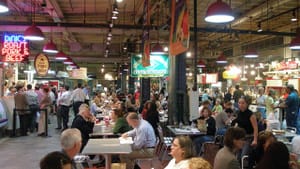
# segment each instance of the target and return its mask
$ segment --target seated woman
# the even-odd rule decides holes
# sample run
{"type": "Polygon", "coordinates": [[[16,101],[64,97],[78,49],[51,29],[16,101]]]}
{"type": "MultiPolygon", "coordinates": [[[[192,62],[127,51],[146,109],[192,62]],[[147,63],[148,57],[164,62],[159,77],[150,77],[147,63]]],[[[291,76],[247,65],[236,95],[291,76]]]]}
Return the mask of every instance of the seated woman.
{"type": "Polygon", "coordinates": [[[274,142],[270,144],[265,153],[261,161],[260,161],[255,169],[298,169],[296,161],[290,161],[290,155],[288,149],[284,143],[280,142],[274,142]]]}
{"type": "Polygon", "coordinates": [[[57,151],[53,152],[51,152],[41,159],[40,164],[40,169],[71,169],[72,167],[71,165],[72,161],[67,155],[61,152],[57,151]]]}
{"type": "Polygon", "coordinates": [[[190,159],[189,162],[189,168],[187,169],[212,169],[212,168],[211,164],[207,161],[200,157],[194,157],[190,159]]]}
{"type": "Polygon", "coordinates": [[[157,110],[157,106],[155,102],[154,103],[153,101],[148,104],[146,104],[147,108],[148,108],[146,113],[145,120],[149,122],[153,128],[154,131],[157,138],[159,136],[158,133],[157,126],[158,128],[159,118],[159,114],[157,110]]]}
{"type": "Polygon", "coordinates": [[[195,147],[197,155],[198,154],[202,151],[201,150],[202,145],[204,142],[213,141],[214,139],[215,134],[216,130],[216,124],[215,120],[212,116],[211,117],[212,113],[209,109],[210,108],[204,107],[201,112],[202,116],[197,120],[197,124],[198,128],[200,131],[204,130],[204,133],[206,129],[206,135],[204,135],[197,137],[193,140],[195,147]]]}
{"type": "Polygon", "coordinates": [[[264,154],[264,153],[270,144],[276,141],[276,139],[272,132],[268,131],[261,131],[258,136],[258,141],[257,146],[251,153],[250,151],[249,158],[249,168],[253,168],[257,163],[259,163],[264,154]]]}
{"type": "Polygon", "coordinates": [[[213,114],[213,116],[216,116],[217,114],[222,112],[223,110],[223,108],[221,104],[221,100],[220,99],[216,99],[215,105],[214,106],[212,110],[213,114]]]}
{"type": "Polygon", "coordinates": [[[71,129],[72,128],[76,128],[80,130],[82,139],[82,146],[80,152],[81,152],[87,143],[89,139],[89,134],[93,132],[94,125],[96,120],[95,116],[92,115],[90,111],[89,106],[86,104],[81,104],[79,108],[79,113],[74,119],[72,123],[71,129]]]}
{"type": "Polygon", "coordinates": [[[176,136],[178,137],[174,138],[171,148],[171,150],[170,154],[173,158],[168,164],[165,168],[166,169],[179,169],[188,168],[189,164],[189,158],[193,157],[194,153],[193,148],[193,144],[191,140],[188,136],[176,136]]]}
{"type": "Polygon", "coordinates": [[[123,115],[123,114],[120,109],[113,109],[111,112],[111,117],[113,122],[115,122],[113,129],[113,133],[116,134],[120,133],[124,133],[130,130],[131,130],[131,128],[128,124],[126,120],[123,115]]]}
{"type": "Polygon", "coordinates": [[[244,129],[237,127],[234,127],[227,129],[224,139],[224,147],[218,151],[214,161],[214,169],[240,169],[240,165],[236,157],[236,153],[243,148],[243,147],[245,143],[245,139],[246,133],[244,129]]]}

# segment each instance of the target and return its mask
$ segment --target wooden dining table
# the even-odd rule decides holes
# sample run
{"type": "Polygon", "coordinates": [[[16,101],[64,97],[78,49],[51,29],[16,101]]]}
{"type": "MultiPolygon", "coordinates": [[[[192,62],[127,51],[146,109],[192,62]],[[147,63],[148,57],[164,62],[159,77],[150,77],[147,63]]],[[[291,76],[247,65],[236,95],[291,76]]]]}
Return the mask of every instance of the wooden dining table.
{"type": "Polygon", "coordinates": [[[103,155],[105,158],[105,169],[111,169],[111,156],[113,155],[128,154],[132,152],[132,149],[131,144],[121,144],[119,139],[117,138],[101,138],[99,139],[90,139],[84,149],[83,148],[82,154],[89,155],[103,155]]]}

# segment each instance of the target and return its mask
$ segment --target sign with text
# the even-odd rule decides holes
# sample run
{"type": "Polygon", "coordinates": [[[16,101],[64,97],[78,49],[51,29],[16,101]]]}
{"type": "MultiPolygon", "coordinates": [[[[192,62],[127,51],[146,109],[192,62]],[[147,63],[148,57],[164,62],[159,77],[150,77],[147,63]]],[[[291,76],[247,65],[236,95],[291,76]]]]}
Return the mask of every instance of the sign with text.
{"type": "Polygon", "coordinates": [[[80,69],[74,69],[70,72],[69,77],[72,79],[80,79],[84,80],[87,79],[87,68],[83,67],[80,67],[80,69]]]}
{"type": "Polygon", "coordinates": [[[25,40],[23,35],[15,34],[10,35],[6,34],[5,33],[1,51],[1,55],[3,55],[3,61],[6,62],[20,62],[24,60],[24,58],[28,57],[29,55],[29,48],[28,41],[25,40]]]}
{"type": "Polygon", "coordinates": [[[34,60],[34,66],[36,71],[39,76],[45,76],[49,73],[48,72],[50,66],[48,57],[45,54],[41,53],[37,55],[34,60]]]}
{"type": "Polygon", "coordinates": [[[218,74],[216,73],[210,73],[208,74],[201,74],[197,75],[197,79],[198,83],[203,84],[213,84],[217,83],[218,79],[218,74]]]}
{"type": "Polygon", "coordinates": [[[131,60],[131,76],[134,77],[165,77],[169,75],[169,58],[167,54],[163,54],[161,55],[150,55],[150,66],[144,67],[142,63],[142,59],[141,55],[132,55],[131,60]]]}

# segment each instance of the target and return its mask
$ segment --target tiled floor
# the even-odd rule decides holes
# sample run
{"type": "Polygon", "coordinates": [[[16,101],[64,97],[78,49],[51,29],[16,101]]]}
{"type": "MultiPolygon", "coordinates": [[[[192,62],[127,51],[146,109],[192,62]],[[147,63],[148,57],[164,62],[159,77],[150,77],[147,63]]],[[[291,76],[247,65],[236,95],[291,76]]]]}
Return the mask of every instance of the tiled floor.
{"type": "MultiPolygon", "coordinates": [[[[50,152],[55,151],[60,151],[60,144],[59,139],[60,131],[55,130],[56,126],[56,119],[54,116],[50,116],[51,124],[48,125],[49,131],[49,137],[37,137],[37,133],[33,133],[28,136],[17,137],[13,138],[8,137],[0,138],[0,169],[39,169],[39,163],[40,159],[50,152]]],[[[152,162],[154,169],[162,169],[163,167],[160,161],[156,159],[152,161],[145,161],[141,163],[142,169],[150,169],[150,163],[152,162]]]]}
{"type": "Polygon", "coordinates": [[[55,130],[56,124],[56,120],[54,117],[50,117],[51,124],[49,124],[49,133],[50,137],[37,137],[37,133],[33,133],[28,136],[17,137],[13,138],[8,137],[0,138],[0,169],[39,169],[39,160],[43,157],[48,153],[52,151],[59,151],[60,149],[59,136],[60,132],[55,130]]]}

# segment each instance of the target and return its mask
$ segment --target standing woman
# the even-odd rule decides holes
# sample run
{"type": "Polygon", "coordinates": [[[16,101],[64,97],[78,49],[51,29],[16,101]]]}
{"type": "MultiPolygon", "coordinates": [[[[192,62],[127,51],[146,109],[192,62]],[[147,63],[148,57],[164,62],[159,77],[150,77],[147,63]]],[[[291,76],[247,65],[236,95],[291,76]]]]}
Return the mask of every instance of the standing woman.
{"type": "Polygon", "coordinates": [[[154,131],[157,138],[159,136],[157,128],[158,127],[159,119],[159,112],[158,114],[156,103],[152,101],[153,102],[149,102],[151,103],[146,105],[148,109],[147,110],[146,117],[145,115],[145,120],[149,122],[153,128],[154,131]]]}
{"type": "Polygon", "coordinates": [[[238,109],[239,107],[237,118],[233,120],[232,125],[233,126],[237,126],[241,128],[245,129],[246,133],[246,142],[242,150],[241,154],[238,155],[238,159],[240,159],[245,155],[246,155],[250,152],[252,148],[250,147],[254,147],[257,145],[258,129],[257,120],[254,114],[253,113],[248,107],[251,102],[251,98],[248,96],[244,96],[240,98],[238,102],[238,109]]]}
{"type": "MultiPolygon", "coordinates": [[[[52,105],[51,97],[50,97],[49,93],[49,89],[48,87],[44,87],[43,90],[43,96],[40,103],[40,109],[47,109],[47,112],[50,112],[49,106],[52,105]]],[[[38,136],[45,136],[45,126],[46,120],[47,120],[45,115],[45,111],[40,111],[40,115],[38,127],[38,136]]]]}
{"type": "Polygon", "coordinates": [[[166,169],[185,169],[189,167],[189,158],[193,157],[194,156],[193,145],[192,140],[187,136],[176,136],[178,137],[174,138],[171,148],[171,150],[170,154],[173,158],[168,164],[165,168],[166,169]]]}

